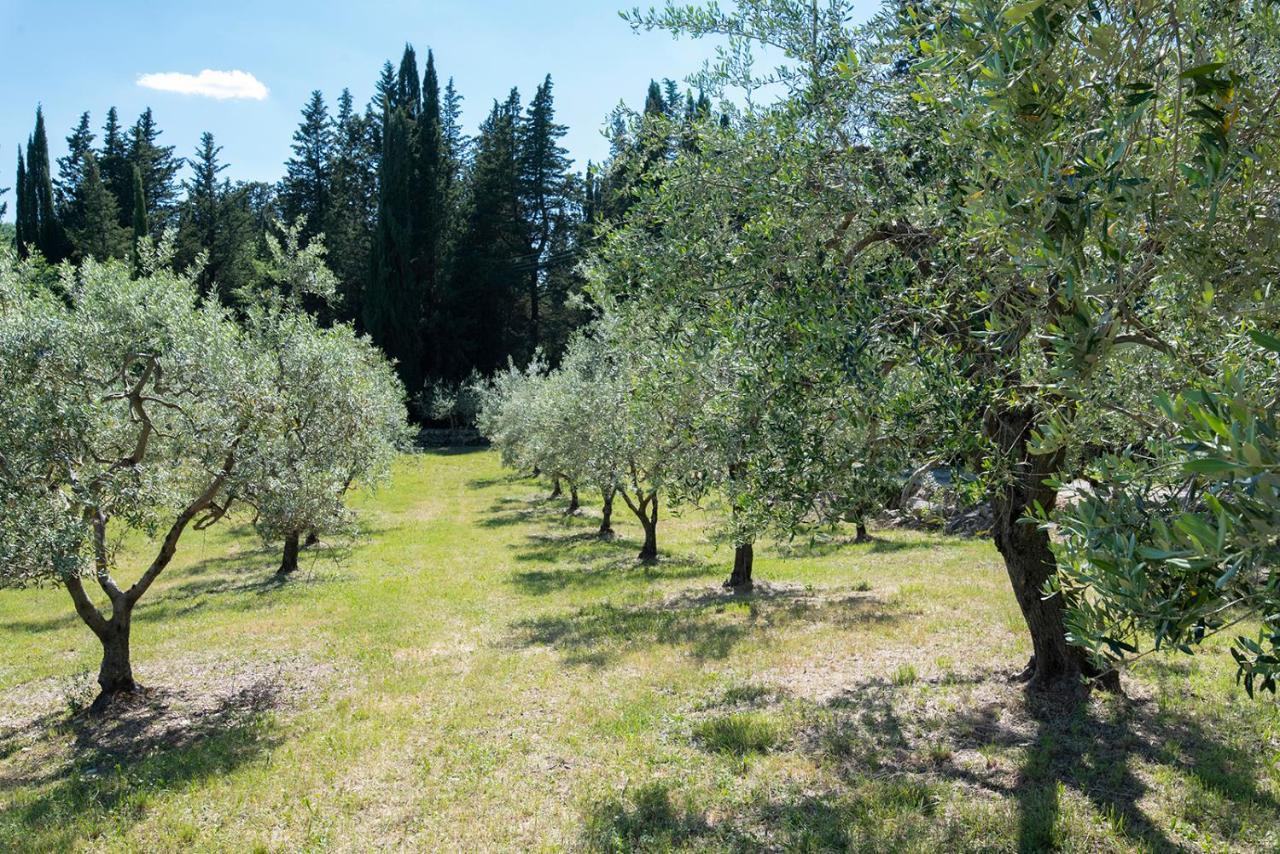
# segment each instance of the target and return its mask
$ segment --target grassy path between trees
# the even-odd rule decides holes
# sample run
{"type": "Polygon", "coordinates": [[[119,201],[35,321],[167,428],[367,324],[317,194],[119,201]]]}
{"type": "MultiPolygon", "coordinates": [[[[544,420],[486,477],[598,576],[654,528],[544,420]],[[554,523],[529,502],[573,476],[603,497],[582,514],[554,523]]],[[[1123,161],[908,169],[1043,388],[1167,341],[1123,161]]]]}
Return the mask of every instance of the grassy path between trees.
{"type": "Polygon", "coordinates": [[[307,552],[300,577],[280,585],[272,577],[279,556],[235,523],[186,538],[176,562],[135,616],[134,673],[152,692],[131,714],[104,725],[75,714],[89,699],[97,645],[61,590],[0,592],[0,850],[469,850],[1140,850],[1197,849],[1255,851],[1280,849],[1280,713],[1271,699],[1250,701],[1234,688],[1231,659],[1220,644],[1199,659],[1154,658],[1126,678],[1129,700],[1097,699],[1074,714],[1027,700],[1004,680],[1027,656],[1027,643],[1001,564],[987,542],[883,531],[871,545],[850,545],[850,536],[758,549],[756,594],[735,599],[719,590],[733,551],[706,543],[698,512],[660,520],[661,564],[637,566],[639,526],[617,513],[618,541],[597,541],[598,508],[567,518],[539,484],[508,475],[489,451],[404,457],[390,487],[360,499],[370,537],[356,547],[307,552]]]}

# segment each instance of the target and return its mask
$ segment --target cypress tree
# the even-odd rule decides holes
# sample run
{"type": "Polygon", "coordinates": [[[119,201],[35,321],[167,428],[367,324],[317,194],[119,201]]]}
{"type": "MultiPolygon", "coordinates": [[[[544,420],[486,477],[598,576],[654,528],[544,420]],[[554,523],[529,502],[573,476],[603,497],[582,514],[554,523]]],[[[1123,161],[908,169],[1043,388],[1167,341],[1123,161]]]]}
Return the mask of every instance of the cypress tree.
{"type": "Polygon", "coordinates": [[[132,229],[131,240],[131,262],[135,275],[140,275],[141,271],[140,245],[142,240],[148,236],[148,211],[145,190],[145,183],[140,168],[135,164],[132,168],[132,202],[131,207],[132,211],[131,220],[132,229]]]}
{"type": "Polygon", "coordinates": [[[139,171],[146,205],[145,218],[154,235],[158,235],[171,224],[175,213],[177,196],[176,181],[183,160],[174,156],[172,146],[159,145],[160,131],[155,122],[152,110],[148,107],[140,116],[130,133],[127,150],[127,161],[139,171]]]}
{"type": "Polygon", "coordinates": [[[127,233],[119,224],[119,214],[114,196],[103,183],[96,158],[91,150],[84,152],[81,162],[82,175],[76,183],[75,196],[68,203],[74,214],[72,221],[76,224],[68,231],[75,249],[73,255],[78,262],[90,258],[102,261],[123,256],[128,239],[127,233]]]}
{"type": "Polygon", "coordinates": [[[207,256],[206,263],[197,278],[201,292],[206,294],[217,279],[222,259],[218,257],[220,216],[219,211],[222,195],[222,182],[218,176],[228,167],[218,161],[222,148],[217,146],[211,133],[203,132],[194,158],[190,162],[192,169],[192,178],[184,183],[185,196],[179,219],[178,256],[181,262],[190,264],[203,251],[207,256]]]}
{"type": "MultiPolygon", "coordinates": [[[[433,309],[440,296],[444,244],[447,227],[445,200],[445,174],[448,168],[442,124],[440,94],[433,54],[429,50],[422,92],[423,102],[416,128],[416,163],[414,190],[411,202],[413,206],[414,271],[421,303],[422,330],[433,331],[433,309]]],[[[430,363],[437,363],[440,356],[424,345],[423,354],[430,363]]],[[[433,375],[434,364],[423,364],[424,377],[433,375]]]]}
{"type": "Polygon", "coordinates": [[[30,196],[23,153],[20,146],[18,154],[17,171],[15,186],[15,212],[16,216],[15,225],[15,244],[19,257],[24,258],[28,257],[34,240],[32,232],[32,216],[29,200],[30,196]]]}
{"type": "Polygon", "coordinates": [[[28,238],[33,240],[35,246],[50,263],[58,263],[66,258],[69,253],[65,232],[55,207],[50,166],[47,135],[42,109],[37,107],[35,130],[28,144],[26,162],[26,172],[29,212],[33,215],[28,224],[28,238]]]}
{"type": "Polygon", "coordinates": [[[415,50],[411,45],[406,44],[399,69],[397,84],[398,101],[397,106],[402,109],[410,120],[416,120],[421,112],[422,102],[422,95],[415,50]]]}
{"type": "Polygon", "coordinates": [[[390,357],[397,361],[397,369],[410,394],[416,395],[423,387],[420,315],[421,297],[416,286],[413,267],[413,230],[410,215],[411,190],[414,166],[411,124],[402,108],[385,112],[382,132],[383,146],[379,169],[378,210],[372,254],[372,268],[363,308],[364,328],[390,357]]]}
{"type": "Polygon", "coordinates": [[[322,93],[314,90],[302,112],[302,121],[294,134],[292,147],[293,155],[286,165],[286,174],[281,183],[280,193],[286,220],[292,222],[305,215],[306,223],[302,231],[303,238],[308,241],[324,230],[328,221],[332,192],[330,171],[333,155],[334,133],[322,93]]]}

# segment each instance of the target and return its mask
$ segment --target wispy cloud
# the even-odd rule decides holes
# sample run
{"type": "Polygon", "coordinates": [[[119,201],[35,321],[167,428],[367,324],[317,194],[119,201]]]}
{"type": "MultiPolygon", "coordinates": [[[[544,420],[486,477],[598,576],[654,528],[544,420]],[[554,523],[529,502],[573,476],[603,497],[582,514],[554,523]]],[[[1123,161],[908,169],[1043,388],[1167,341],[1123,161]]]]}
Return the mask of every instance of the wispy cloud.
{"type": "Polygon", "coordinates": [[[140,75],[136,84],[148,89],[214,98],[219,100],[238,99],[265,100],[270,90],[250,73],[238,70],[223,71],[206,69],[195,75],[177,72],[152,73],[140,75]]]}

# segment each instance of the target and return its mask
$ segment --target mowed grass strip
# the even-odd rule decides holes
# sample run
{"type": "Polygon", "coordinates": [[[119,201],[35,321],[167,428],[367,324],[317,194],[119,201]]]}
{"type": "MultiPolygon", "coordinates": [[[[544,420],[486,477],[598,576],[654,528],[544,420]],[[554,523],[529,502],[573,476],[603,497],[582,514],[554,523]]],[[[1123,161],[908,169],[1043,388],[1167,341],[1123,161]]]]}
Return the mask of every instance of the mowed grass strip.
{"type": "MultiPolygon", "coordinates": [[[[1073,712],[1028,699],[1005,681],[1029,652],[1000,561],[986,542],[882,530],[870,545],[849,545],[847,533],[758,550],[755,594],[735,597],[719,589],[733,555],[708,544],[701,512],[665,515],[658,528],[663,560],[650,568],[635,563],[640,528],[618,512],[618,539],[598,541],[592,503],[573,518],[535,482],[504,472],[490,451],[424,453],[400,460],[390,486],[358,499],[369,537],[354,545],[332,544],[305,554],[302,576],[281,585],[271,578],[278,558],[241,522],[184,538],[177,562],[138,609],[133,637],[135,673],[154,693],[126,718],[102,725],[80,716],[98,660],[94,641],[61,590],[0,591],[0,850],[362,850],[377,846],[431,850],[1031,850],[1134,851],[1176,848],[1253,851],[1280,847],[1280,715],[1271,699],[1250,701],[1234,687],[1232,663],[1221,645],[1198,658],[1157,657],[1126,678],[1130,699],[1100,698],[1073,712]]],[[[126,542],[125,563],[146,550],[126,542]]]]}

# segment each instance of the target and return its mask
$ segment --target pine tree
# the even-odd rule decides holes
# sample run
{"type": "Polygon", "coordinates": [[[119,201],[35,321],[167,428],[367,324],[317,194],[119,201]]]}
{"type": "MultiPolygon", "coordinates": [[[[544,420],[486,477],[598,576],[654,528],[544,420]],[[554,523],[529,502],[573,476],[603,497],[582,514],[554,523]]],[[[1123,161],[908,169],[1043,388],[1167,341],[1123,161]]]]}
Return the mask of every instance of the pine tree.
{"type": "Polygon", "coordinates": [[[651,80],[646,97],[643,113],[646,116],[665,115],[667,109],[660,84],[655,80],[651,80]]]}
{"type": "Polygon", "coordinates": [[[98,160],[99,169],[105,184],[115,197],[121,218],[120,225],[127,227],[131,225],[132,198],[132,167],[129,161],[126,140],[118,119],[116,107],[110,107],[103,129],[102,146],[99,151],[98,160]]]}
{"type": "MultiPolygon", "coordinates": [[[[90,114],[86,111],[81,116],[77,125],[66,139],[68,152],[65,156],[58,158],[59,175],[55,185],[55,201],[59,211],[64,211],[72,205],[73,199],[80,195],[79,184],[86,176],[85,158],[92,152],[94,135],[90,129],[90,114]]],[[[73,223],[67,222],[68,230],[74,228],[73,223]]]]}
{"type": "Polygon", "coordinates": [[[332,192],[330,169],[333,156],[334,133],[322,93],[315,89],[302,112],[302,120],[293,137],[293,157],[286,163],[286,175],[281,184],[281,197],[286,221],[293,222],[304,216],[307,222],[302,231],[303,239],[309,240],[324,230],[328,221],[332,192]]]}
{"type": "Polygon", "coordinates": [[[400,106],[396,72],[390,61],[385,61],[382,67],[379,79],[375,87],[375,96],[373,100],[375,115],[380,117],[383,112],[395,109],[400,106]]]}
{"type": "Polygon", "coordinates": [[[219,276],[224,259],[219,257],[221,220],[220,211],[226,180],[219,177],[228,165],[219,162],[221,147],[217,146],[212,133],[204,132],[191,162],[192,178],[182,184],[186,193],[179,215],[178,259],[182,264],[191,264],[201,252],[206,253],[206,263],[197,278],[201,293],[207,293],[219,276]]]}
{"type": "Polygon", "coordinates": [[[568,171],[571,164],[566,151],[559,143],[568,129],[555,122],[551,78],[549,74],[537,90],[519,130],[519,161],[520,197],[524,214],[528,222],[532,251],[528,272],[529,348],[530,353],[541,344],[541,292],[545,289],[546,267],[555,225],[565,212],[569,185],[568,171]]]}
{"type": "Polygon", "coordinates": [[[521,111],[518,92],[514,89],[505,103],[495,103],[477,138],[471,176],[470,208],[460,240],[445,312],[450,341],[445,351],[450,357],[441,372],[446,378],[459,379],[472,369],[486,374],[502,366],[510,355],[522,360],[529,355],[522,346],[527,340],[522,321],[522,297],[520,283],[527,280],[527,267],[531,253],[527,225],[521,215],[517,131],[521,111]]]}
{"type": "Polygon", "coordinates": [[[127,161],[139,171],[146,205],[145,218],[153,236],[158,236],[173,223],[176,211],[177,191],[177,176],[183,164],[182,159],[174,156],[172,146],[159,145],[160,131],[155,122],[152,110],[148,107],[141,115],[130,132],[127,147],[127,161]]]}
{"type": "Polygon", "coordinates": [[[339,99],[334,125],[334,141],[331,174],[332,196],[328,222],[324,227],[329,261],[339,281],[339,316],[348,321],[361,319],[363,295],[371,264],[372,221],[376,213],[376,168],[369,152],[368,115],[355,114],[351,93],[344,89],[339,99]]]}
{"type": "Polygon", "coordinates": [[[72,256],[77,262],[91,258],[101,261],[124,256],[128,243],[128,233],[119,224],[119,214],[114,196],[103,183],[94,152],[87,150],[80,159],[82,175],[75,183],[75,194],[67,203],[72,214],[71,221],[74,225],[69,227],[69,237],[74,248],[72,256]]]}

